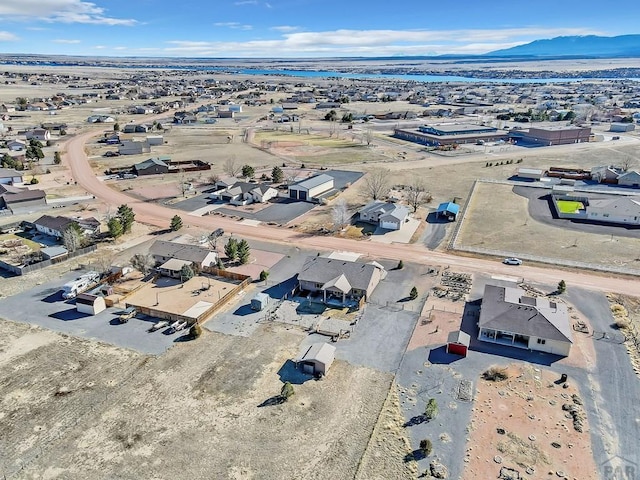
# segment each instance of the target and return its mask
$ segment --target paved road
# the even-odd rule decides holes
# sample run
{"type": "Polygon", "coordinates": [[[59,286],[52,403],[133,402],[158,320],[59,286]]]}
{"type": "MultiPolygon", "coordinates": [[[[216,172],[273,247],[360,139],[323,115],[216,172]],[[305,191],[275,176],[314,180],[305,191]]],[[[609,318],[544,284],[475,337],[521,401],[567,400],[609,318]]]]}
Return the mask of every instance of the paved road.
{"type": "MultiPolygon", "coordinates": [[[[516,267],[503,265],[499,261],[458,256],[447,253],[428,251],[424,245],[384,244],[331,237],[305,235],[292,230],[276,227],[243,225],[231,219],[206,217],[191,217],[186,221],[191,225],[207,229],[223,228],[226,232],[252,239],[280,242],[299,245],[303,247],[325,250],[353,251],[375,258],[385,258],[417,262],[427,265],[448,265],[452,268],[472,272],[523,277],[530,281],[554,286],[560,279],[564,279],[568,285],[601,291],[613,291],[630,295],[637,295],[640,290],[640,279],[632,279],[613,276],[597,275],[590,273],[524,265],[516,267]]],[[[117,207],[122,204],[128,204],[134,211],[138,221],[162,228],[168,228],[171,218],[176,214],[176,210],[152,203],[146,203],[121,192],[112,189],[97,179],[90,166],[83,147],[89,139],[102,133],[101,131],[92,131],[76,136],[67,142],[63,162],[69,165],[74,179],[87,191],[106,203],[117,207]]]]}

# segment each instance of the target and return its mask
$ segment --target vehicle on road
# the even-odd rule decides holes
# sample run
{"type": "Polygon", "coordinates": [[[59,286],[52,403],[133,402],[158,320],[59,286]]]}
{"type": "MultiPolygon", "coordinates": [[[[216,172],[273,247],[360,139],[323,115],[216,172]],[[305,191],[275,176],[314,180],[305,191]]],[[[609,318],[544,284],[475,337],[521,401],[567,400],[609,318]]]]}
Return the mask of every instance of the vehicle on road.
{"type": "Polygon", "coordinates": [[[504,264],[511,265],[522,265],[522,260],[519,259],[514,257],[508,257],[510,258],[505,258],[503,261],[504,264]]]}
{"type": "Polygon", "coordinates": [[[120,323],[125,323],[129,321],[129,319],[130,319],[135,317],[137,313],[137,309],[134,307],[129,307],[122,311],[122,312],[118,318],[120,323]]]}

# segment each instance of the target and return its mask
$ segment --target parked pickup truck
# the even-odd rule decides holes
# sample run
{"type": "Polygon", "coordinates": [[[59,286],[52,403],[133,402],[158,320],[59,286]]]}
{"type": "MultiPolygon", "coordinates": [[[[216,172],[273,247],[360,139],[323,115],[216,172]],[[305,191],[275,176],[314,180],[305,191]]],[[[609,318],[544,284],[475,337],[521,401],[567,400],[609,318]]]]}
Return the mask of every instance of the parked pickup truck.
{"type": "Polygon", "coordinates": [[[119,321],[120,323],[124,323],[128,322],[128,320],[135,317],[137,313],[137,311],[135,307],[129,307],[122,311],[122,312],[119,317],[119,321]]]}

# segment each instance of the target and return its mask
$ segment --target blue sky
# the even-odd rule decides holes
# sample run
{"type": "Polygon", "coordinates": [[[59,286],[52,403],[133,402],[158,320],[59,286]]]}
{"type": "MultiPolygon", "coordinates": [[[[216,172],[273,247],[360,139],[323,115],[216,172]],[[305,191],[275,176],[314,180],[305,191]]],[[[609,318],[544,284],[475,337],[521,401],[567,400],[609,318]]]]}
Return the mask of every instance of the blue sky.
{"type": "Polygon", "coordinates": [[[620,0],[610,6],[590,0],[526,0],[466,1],[400,0],[384,2],[373,0],[98,0],[91,2],[76,0],[0,0],[0,52],[50,54],[116,56],[189,57],[306,57],[471,54],[483,53],[553,36],[590,34],[611,35],[638,33],[637,20],[640,16],[640,2],[620,0]]]}

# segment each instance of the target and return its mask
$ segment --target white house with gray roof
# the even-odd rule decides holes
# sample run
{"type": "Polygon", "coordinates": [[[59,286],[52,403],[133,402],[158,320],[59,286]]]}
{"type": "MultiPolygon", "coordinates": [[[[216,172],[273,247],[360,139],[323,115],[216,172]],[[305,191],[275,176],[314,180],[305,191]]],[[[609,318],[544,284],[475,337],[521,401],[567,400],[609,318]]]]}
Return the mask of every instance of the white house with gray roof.
{"type": "Polygon", "coordinates": [[[288,188],[290,198],[305,201],[317,201],[319,196],[330,191],[334,188],[334,178],[326,174],[321,174],[309,178],[291,185],[288,188]]]}
{"type": "Polygon", "coordinates": [[[640,225],[640,201],[630,197],[620,197],[608,199],[591,199],[586,209],[587,218],[591,220],[610,223],[634,225],[640,225]]]}
{"type": "Polygon", "coordinates": [[[151,246],[149,251],[162,273],[168,276],[176,276],[184,265],[189,265],[194,267],[197,272],[206,266],[215,266],[217,261],[217,254],[209,249],[194,245],[184,244],[168,241],[157,240],[151,246]]]}
{"type": "Polygon", "coordinates": [[[360,216],[360,220],[366,222],[374,224],[384,229],[395,230],[399,230],[408,219],[409,211],[406,206],[389,202],[377,201],[373,201],[363,207],[359,212],[360,216]]]}
{"type": "Polygon", "coordinates": [[[480,318],[478,323],[479,327],[478,340],[504,345],[533,350],[564,356],[568,356],[573,342],[572,329],[570,323],[566,305],[543,297],[530,297],[525,295],[525,291],[514,286],[508,286],[486,285],[482,302],[480,318]]]}
{"type": "Polygon", "coordinates": [[[320,294],[322,298],[322,302],[327,304],[346,305],[357,303],[361,298],[368,299],[381,280],[385,278],[387,272],[381,265],[375,262],[367,263],[356,262],[339,259],[320,257],[308,257],[302,269],[298,275],[298,282],[301,290],[320,294]]]}

